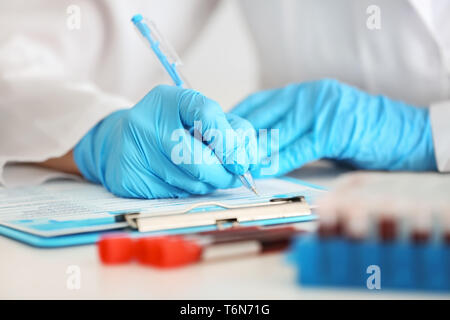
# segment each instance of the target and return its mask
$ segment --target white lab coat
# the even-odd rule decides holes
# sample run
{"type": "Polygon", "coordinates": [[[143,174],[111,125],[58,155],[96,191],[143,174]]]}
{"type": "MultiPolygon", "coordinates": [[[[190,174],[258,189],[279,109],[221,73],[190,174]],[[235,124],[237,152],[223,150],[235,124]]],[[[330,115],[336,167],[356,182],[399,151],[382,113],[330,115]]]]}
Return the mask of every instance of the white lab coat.
{"type": "MultiPolygon", "coordinates": [[[[38,162],[67,153],[96,122],[114,110],[133,105],[163,77],[162,71],[148,51],[144,50],[129,21],[131,16],[137,12],[146,13],[155,18],[176,48],[186,49],[216,4],[212,1],[198,0],[77,1],[73,2],[44,0],[32,2],[20,0],[0,3],[0,173],[6,162],[38,162]],[[71,3],[81,7],[82,21],[81,29],[74,32],[67,27],[67,8],[71,3]]],[[[450,19],[450,0],[405,0],[399,1],[377,0],[242,0],[241,4],[258,49],[261,66],[261,88],[278,87],[288,83],[332,77],[359,87],[374,94],[382,94],[419,106],[429,106],[436,157],[440,171],[450,171],[450,19]],[[381,11],[381,30],[369,30],[365,24],[369,16],[366,12],[368,5],[377,5],[381,11]]]]}

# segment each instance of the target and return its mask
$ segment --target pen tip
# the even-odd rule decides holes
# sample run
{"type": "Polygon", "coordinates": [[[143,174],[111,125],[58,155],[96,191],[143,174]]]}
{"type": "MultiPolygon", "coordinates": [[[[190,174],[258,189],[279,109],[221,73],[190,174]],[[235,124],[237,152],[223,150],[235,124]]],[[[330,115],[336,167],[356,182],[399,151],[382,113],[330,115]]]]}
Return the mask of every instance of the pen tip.
{"type": "Polygon", "coordinates": [[[252,187],[251,189],[255,195],[259,197],[260,196],[257,190],[255,189],[257,188],[252,187]]]}

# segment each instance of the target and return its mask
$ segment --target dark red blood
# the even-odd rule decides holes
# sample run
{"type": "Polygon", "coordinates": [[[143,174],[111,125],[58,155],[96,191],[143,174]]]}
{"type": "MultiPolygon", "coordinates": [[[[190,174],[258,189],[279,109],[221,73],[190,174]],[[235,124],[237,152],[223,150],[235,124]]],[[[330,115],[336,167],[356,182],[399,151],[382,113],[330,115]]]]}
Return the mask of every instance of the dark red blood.
{"type": "Polygon", "coordinates": [[[380,238],[383,241],[393,241],[396,239],[397,235],[397,228],[396,221],[392,218],[382,217],[379,222],[378,226],[378,230],[380,238]]]}
{"type": "Polygon", "coordinates": [[[414,230],[411,235],[411,238],[414,243],[419,244],[427,243],[430,238],[430,233],[425,231],[419,230],[414,230]]]}

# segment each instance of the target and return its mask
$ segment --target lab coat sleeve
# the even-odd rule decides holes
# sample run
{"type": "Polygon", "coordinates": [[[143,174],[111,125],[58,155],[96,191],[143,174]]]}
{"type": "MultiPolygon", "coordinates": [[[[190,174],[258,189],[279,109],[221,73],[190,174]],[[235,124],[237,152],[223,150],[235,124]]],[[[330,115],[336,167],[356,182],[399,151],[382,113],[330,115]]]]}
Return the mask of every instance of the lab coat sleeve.
{"type": "Polygon", "coordinates": [[[105,92],[89,81],[71,80],[63,62],[56,53],[40,43],[24,36],[18,36],[0,44],[0,179],[0,184],[5,184],[3,177],[3,168],[7,162],[39,162],[54,157],[61,156],[70,150],[87,131],[108,114],[117,109],[131,106],[130,102],[119,96],[105,92]]]}
{"type": "MultiPolygon", "coordinates": [[[[139,77],[128,72],[103,72],[114,60],[119,66],[136,67],[133,63],[126,64],[122,59],[130,52],[125,49],[132,47],[134,39],[139,40],[128,19],[136,9],[127,3],[79,1],[79,5],[82,10],[82,28],[76,32],[66,29],[66,3],[53,2],[31,6],[24,0],[0,4],[0,21],[5,22],[0,31],[0,185],[12,185],[16,183],[7,179],[19,176],[16,163],[40,162],[65,154],[99,121],[115,110],[132,107],[138,98],[128,91],[116,89],[121,86],[110,85],[107,77],[117,77],[121,80],[112,83],[135,81],[139,77]],[[124,20],[129,24],[129,28],[123,27],[124,20]],[[114,51],[116,55],[109,55],[110,51],[114,51]]],[[[142,10],[152,12],[175,39],[178,47],[186,49],[203,26],[210,13],[214,10],[217,1],[210,1],[206,6],[202,0],[194,0],[182,6],[178,1],[166,1],[148,0],[142,10]],[[181,30],[190,32],[175,32],[181,30]]],[[[161,81],[160,75],[146,69],[143,81],[136,81],[147,90],[161,81]]],[[[23,184],[35,184],[30,180],[22,179],[23,184]]],[[[150,53],[146,51],[144,55],[150,57],[150,53]]]]}
{"type": "Polygon", "coordinates": [[[450,100],[432,104],[430,107],[430,119],[431,123],[434,147],[438,170],[441,172],[450,172],[450,100]]]}

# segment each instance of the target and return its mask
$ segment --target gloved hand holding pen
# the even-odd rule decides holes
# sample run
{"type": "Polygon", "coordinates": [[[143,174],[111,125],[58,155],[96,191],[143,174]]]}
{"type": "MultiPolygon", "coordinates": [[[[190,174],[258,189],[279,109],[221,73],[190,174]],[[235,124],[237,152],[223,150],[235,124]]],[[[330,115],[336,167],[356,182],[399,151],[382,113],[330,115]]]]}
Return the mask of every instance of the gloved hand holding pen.
{"type": "Polygon", "coordinates": [[[256,141],[243,140],[238,138],[235,130],[254,130],[249,122],[237,116],[224,114],[219,105],[196,91],[172,86],[160,85],[151,90],[144,98],[131,109],[120,110],[110,115],[100,122],[85,135],[74,149],[74,160],[82,175],[90,181],[104,185],[108,190],[121,197],[146,198],[183,197],[192,194],[206,194],[218,188],[226,188],[242,186],[236,175],[245,173],[256,156],[256,141]],[[208,130],[215,130],[224,137],[231,137],[237,143],[220,145],[223,149],[209,145],[189,134],[195,123],[201,123],[202,138],[208,137],[208,130]],[[173,153],[180,144],[185,145],[183,158],[191,160],[201,155],[201,162],[191,161],[190,163],[174,161],[173,153]],[[174,131],[179,133],[177,139],[173,139],[174,131]],[[201,152],[195,156],[194,152],[201,152]]]}
{"type": "MultiPolygon", "coordinates": [[[[271,152],[278,152],[279,165],[276,175],[281,175],[300,167],[309,162],[323,158],[334,159],[344,161],[358,168],[384,170],[437,170],[428,109],[416,107],[381,96],[372,96],[357,89],[334,80],[323,80],[298,84],[293,84],[283,88],[259,92],[250,96],[233,109],[232,113],[250,121],[256,129],[279,129],[279,148],[271,152]]],[[[251,173],[255,176],[265,176],[260,166],[251,173]]],[[[266,159],[259,159],[262,164],[266,159]]]]}

